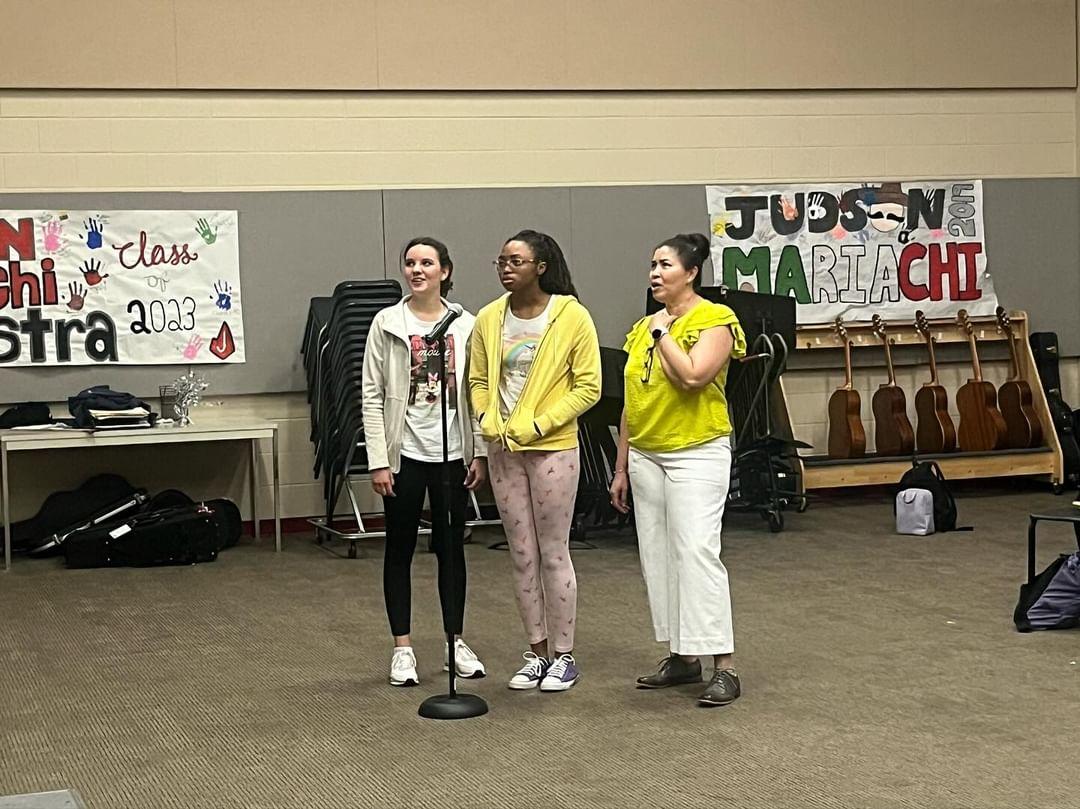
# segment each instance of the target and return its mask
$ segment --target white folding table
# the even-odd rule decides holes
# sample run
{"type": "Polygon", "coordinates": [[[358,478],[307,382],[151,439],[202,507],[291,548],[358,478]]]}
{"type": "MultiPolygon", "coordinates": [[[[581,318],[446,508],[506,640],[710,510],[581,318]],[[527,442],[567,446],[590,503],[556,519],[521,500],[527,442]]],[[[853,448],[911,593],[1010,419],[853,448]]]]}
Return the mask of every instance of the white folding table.
{"type": "Polygon", "coordinates": [[[139,446],[228,441],[249,441],[251,448],[251,505],[255,536],[259,536],[259,518],[256,504],[258,444],[259,439],[272,440],[273,498],[276,550],[281,551],[280,498],[278,428],[276,423],[261,420],[223,421],[182,427],[170,426],[124,430],[102,430],[91,432],[79,430],[32,430],[20,429],[0,430],[0,475],[2,479],[2,499],[4,534],[4,566],[9,570],[11,561],[10,498],[11,480],[9,454],[36,450],[128,446],[139,446]]]}

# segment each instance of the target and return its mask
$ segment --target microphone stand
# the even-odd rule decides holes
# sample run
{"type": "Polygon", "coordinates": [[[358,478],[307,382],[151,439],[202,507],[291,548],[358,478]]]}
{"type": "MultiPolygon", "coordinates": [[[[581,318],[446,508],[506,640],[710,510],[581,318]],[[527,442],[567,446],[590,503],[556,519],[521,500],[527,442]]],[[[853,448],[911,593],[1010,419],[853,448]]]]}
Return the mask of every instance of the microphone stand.
{"type": "MultiPolygon", "coordinates": [[[[443,452],[442,481],[444,508],[441,515],[432,514],[433,528],[437,518],[444,521],[444,536],[447,543],[445,561],[451,586],[450,598],[454,608],[449,615],[456,616],[460,611],[461,605],[457,604],[457,589],[454,583],[454,571],[456,552],[456,538],[453,533],[451,494],[448,455],[448,424],[446,346],[445,330],[433,338],[425,337],[427,344],[437,343],[439,354],[439,376],[441,388],[441,416],[443,452]]],[[[448,693],[427,698],[421,704],[418,711],[420,717],[432,719],[462,719],[480,716],[488,712],[488,704],[477,695],[457,693],[456,688],[456,634],[445,627],[447,631],[449,682],[448,693]]]]}

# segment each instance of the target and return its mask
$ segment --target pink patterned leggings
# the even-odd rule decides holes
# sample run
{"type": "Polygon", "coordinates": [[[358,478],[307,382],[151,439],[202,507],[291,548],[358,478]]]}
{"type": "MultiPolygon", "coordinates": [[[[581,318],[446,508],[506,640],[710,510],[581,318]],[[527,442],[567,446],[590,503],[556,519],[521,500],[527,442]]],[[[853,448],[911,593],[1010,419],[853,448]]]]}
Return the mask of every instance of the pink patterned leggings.
{"type": "Polygon", "coordinates": [[[555,654],[573,651],[576,614],[577,582],[569,551],[569,535],[579,475],[578,450],[511,452],[497,442],[489,445],[490,480],[509,545],[519,611],[530,645],[548,640],[555,654]]]}

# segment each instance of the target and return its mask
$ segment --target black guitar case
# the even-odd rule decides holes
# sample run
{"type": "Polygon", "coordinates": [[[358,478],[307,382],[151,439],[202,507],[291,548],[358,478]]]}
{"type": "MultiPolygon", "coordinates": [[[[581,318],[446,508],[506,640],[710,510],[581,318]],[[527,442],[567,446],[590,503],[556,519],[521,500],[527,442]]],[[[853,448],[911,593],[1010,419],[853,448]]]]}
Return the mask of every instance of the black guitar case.
{"type": "Polygon", "coordinates": [[[165,490],[152,497],[148,497],[145,490],[137,489],[133,495],[124,497],[104,507],[91,518],[82,520],[69,527],[43,538],[27,551],[30,556],[37,558],[58,555],[63,544],[70,536],[93,526],[110,524],[146,511],[194,504],[193,500],[183,492],[173,489],[165,490]]]}
{"type": "Polygon", "coordinates": [[[1080,443],[1076,430],[1077,426],[1074,411],[1062,398],[1059,365],[1058,339],[1055,332],[1034,332],[1029,338],[1040,377],[1045,392],[1052,421],[1062,449],[1064,472],[1064,484],[1073,487],[1080,486],[1080,443]]]}
{"type": "Polygon", "coordinates": [[[240,513],[235,504],[227,500],[211,500],[202,503],[184,504],[151,510],[117,521],[95,525],[72,534],[62,545],[68,568],[176,565],[214,561],[221,550],[235,544],[240,534],[240,513]]]}
{"type": "Polygon", "coordinates": [[[132,510],[140,505],[139,494],[145,502],[146,491],[135,488],[123,477],[113,474],[101,474],[89,478],[73,490],[54,492],[47,497],[37,513],[31,518],[11,524],[11,542],[13,550],[18,553],[34,552],[40,548],[40,555],[47,555],[54,546],[56,536],[63,535],[109,514],[122,514],[125,505],[132,510]]]}
{"type": "Polygon", "coordinates": [[[30,548],[28,552],[30,556],[38,558],[56,555],[70,536],[94,526],[108,524],[125,517],[136,514],[143,508],[148,501],[147,493],[143,490],[139,490],[133,495],[104,508],[92,517],[73,526],[44,538],[37,544],[30,548]]]}

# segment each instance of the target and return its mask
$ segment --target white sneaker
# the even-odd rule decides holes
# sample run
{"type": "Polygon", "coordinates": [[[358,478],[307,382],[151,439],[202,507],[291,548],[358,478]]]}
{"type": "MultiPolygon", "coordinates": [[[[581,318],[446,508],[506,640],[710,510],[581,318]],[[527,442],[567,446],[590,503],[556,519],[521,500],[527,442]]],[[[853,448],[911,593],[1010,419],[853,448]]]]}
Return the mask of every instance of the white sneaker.
{"type": "MultiPolygon", "coordinates": [[[[457,676],[466,679],[478,679],[486,676],[486,669],[473,650],[459,637],[455,641],[455,667],[457,676]]],[[[449,645],[444,642],[444,662],[443,671],[449,671],[449,645]]]]}
{"type": "Polygon", "coordinates": [[[522,654],[526,662],[511,679],[508,684],[509,688],[515,690],[528,690],[538,686],[548,670],[550,665],[546,658],[541,657],[530,651],[522,654]]]}
{"type": "Polygon", "coordinates": [[[395,647],[391,661],[389,681],[392,686],[418,686],[419,680],[416,669],[416,659],[411,647],[395,647]]]}

